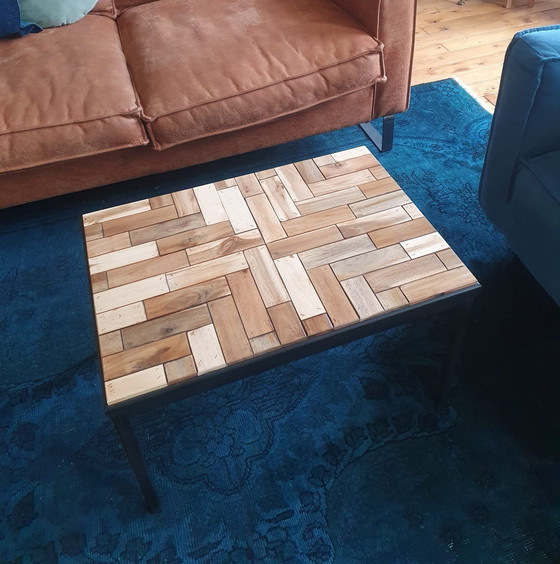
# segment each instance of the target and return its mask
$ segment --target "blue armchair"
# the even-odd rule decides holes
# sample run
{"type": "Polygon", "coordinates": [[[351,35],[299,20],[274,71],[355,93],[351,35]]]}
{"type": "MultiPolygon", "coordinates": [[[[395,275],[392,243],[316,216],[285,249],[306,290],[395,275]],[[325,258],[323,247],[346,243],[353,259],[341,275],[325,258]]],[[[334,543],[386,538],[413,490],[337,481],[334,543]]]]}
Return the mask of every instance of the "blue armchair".
{"type": "Polygon", "coordinates": [[[499,93],[492,125],[479,191],[479,199],[482,207],[489,218],[505,235],[512,249],[536,279],[555,301],[560,305],[560,25],[528,30],[516,34],[507,50],[499,93]]]}

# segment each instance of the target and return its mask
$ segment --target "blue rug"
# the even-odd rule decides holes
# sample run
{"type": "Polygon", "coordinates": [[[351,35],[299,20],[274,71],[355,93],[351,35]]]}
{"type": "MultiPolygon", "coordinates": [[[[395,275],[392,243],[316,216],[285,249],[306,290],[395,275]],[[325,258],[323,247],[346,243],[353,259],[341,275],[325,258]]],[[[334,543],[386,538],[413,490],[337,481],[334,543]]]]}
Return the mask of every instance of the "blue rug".
{"type": "Polygon", "coordinates": [[[368,143],[358,126],[202,166],[0,211],[0,562],[35,563],[319,563],[558,562],[560,558],[559,456],[558,375],[558,310],[513,257],[503,239],[487,221],[477,202],[477,188],[491,116],[455,82],[450,80],[414,87],[410,111],[397,117],[395,150],[378,158],[482,282],[483,288],[472,310],[462,364],[462,386],[452,396],[451,407],[435,411],[433,401],[449,321],[444,316],[379,334],[146,414],[133,420],[163,507],[153,516],[143,510],[138,488],[112,426],[103,414],[80,220],[82,213],[368,143]]]}

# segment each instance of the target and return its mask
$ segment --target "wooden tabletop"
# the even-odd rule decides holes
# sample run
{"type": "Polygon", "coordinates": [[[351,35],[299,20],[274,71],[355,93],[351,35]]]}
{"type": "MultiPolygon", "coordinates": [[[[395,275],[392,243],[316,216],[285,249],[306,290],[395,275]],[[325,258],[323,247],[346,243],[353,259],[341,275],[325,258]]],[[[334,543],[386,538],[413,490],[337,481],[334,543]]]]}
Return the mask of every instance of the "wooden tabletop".
{"type": "Polygon", "coordinates": [[[361,147],[87,214],[83,218],[107,405],[112,405],[305,339],[477,284],[477,280],[367,148],[361,147]]]}

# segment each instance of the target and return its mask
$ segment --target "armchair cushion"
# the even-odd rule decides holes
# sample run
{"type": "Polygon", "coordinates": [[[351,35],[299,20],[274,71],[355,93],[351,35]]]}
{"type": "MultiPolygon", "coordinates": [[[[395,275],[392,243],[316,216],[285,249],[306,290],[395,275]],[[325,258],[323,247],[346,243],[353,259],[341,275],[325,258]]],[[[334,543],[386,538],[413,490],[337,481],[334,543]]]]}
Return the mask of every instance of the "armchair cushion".
{"type": "Polygon", "coordinates": [[[165,0],[127,9],[118,19],[124,49],[143,110],[143,116],[155,148],[160,150],[189,141],[270,121],[371,86],[384,78],[383,46],[354,20],[330,0],[253,0],[249,2],[178,0],[165,0]],[[194,57],[176,58],[175,53],[196,52],[194,57]]]}

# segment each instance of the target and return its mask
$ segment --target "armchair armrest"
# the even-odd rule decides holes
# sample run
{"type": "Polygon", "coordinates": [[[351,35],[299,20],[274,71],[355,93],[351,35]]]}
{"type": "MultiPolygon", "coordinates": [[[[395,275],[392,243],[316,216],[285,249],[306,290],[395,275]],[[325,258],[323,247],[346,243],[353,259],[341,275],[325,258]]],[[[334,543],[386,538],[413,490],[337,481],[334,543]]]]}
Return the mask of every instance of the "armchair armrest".
{"type": "Polygon", "coordinates": [[[417,0],[333,0],[337,5],[355,18],[373,36],[380,40],[384,45],[384,58],[387,81],[376,85],[376,89],[372,111],[372,119],[377,117],[395,114],[407,110],[410,100],[410,89],[415,32],[417,0]]]}

